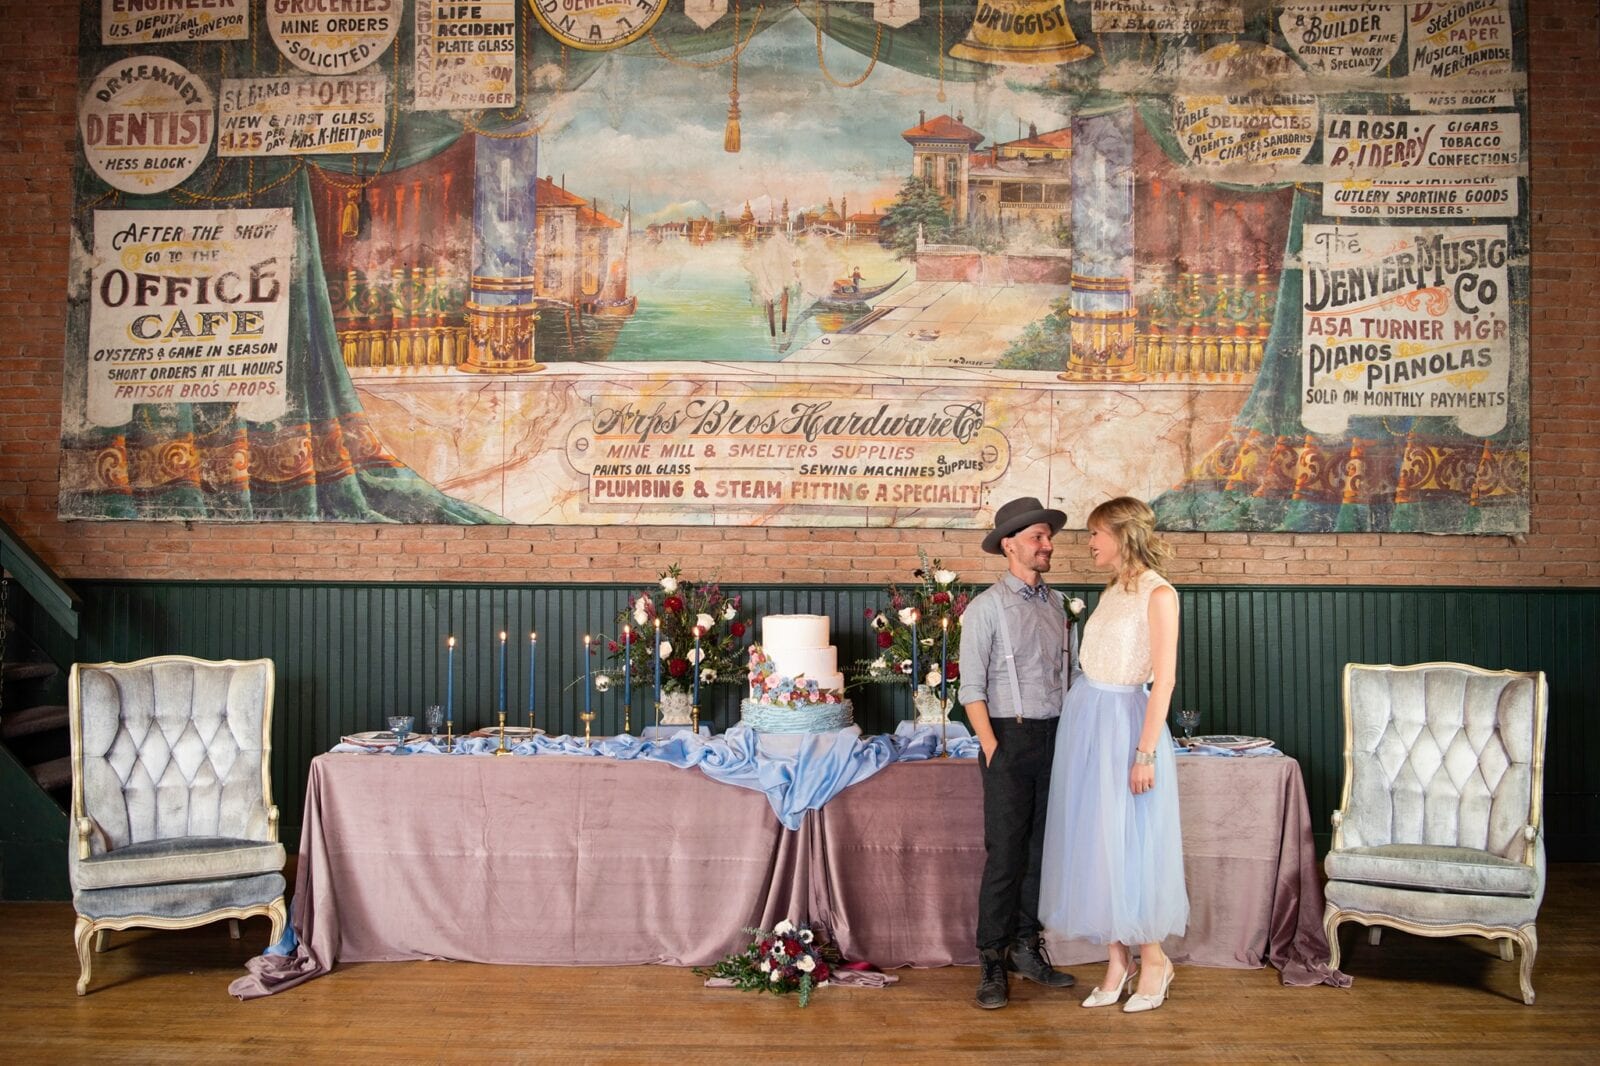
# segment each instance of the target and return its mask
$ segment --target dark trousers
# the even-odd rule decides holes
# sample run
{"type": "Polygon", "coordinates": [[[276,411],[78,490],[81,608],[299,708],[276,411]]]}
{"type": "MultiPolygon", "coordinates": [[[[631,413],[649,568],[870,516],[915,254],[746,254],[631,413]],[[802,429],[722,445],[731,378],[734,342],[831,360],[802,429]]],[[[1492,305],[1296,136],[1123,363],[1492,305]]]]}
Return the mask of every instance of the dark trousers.
{"type": "Polygon", "coordinates": [[[976,944],[980,950],[1002,949],[1015,938],[1029,938],[1041,932],[1038,910],[1045,822],[1058,719],[1017,719],[1013,717],[990,720],[998,742],[993,762],[982,769],[986,860],[981,884],[976,944]]]}

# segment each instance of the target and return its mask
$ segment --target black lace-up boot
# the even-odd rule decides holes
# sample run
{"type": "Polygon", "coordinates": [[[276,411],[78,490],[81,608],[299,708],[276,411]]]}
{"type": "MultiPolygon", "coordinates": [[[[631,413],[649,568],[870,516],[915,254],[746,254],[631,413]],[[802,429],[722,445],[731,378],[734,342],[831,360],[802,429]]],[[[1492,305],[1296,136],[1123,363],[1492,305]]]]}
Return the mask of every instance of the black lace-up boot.
{"type": "Polygon", "coordinates": [[[1076,979],[1071,975],[1053,968],[1040,935],[1014,940],[1007,950],[1005,960],[1006,968],[1027,979],[1048,987],[1057,988],[1072,987],[1076,979]]]}
{"type": "Polygon", "coordinates": [[[1004,960],[1000,951],[986,948],[980,954],[980,979],[975,1000],[977,1006],[984,1009],[997,1009],[1007,1005],[1009,997],[1008,982],[1004,960]]]}

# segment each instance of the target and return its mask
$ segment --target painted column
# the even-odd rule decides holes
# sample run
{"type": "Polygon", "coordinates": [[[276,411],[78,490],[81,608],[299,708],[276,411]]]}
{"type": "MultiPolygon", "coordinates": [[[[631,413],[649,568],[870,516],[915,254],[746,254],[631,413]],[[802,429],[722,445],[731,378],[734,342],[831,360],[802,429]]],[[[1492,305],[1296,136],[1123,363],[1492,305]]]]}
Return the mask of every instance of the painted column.
{"type": "Polygon", "coordinates": [[[544,369],[535,354],[535,324],[539,317],[535,300],[534,254],[538,237],[535,226],[538,137],[531,133],[525,136],[476,136],[471,295],[466,303],[469,332],[468,353],[460,369],[475,372],[530,372],[544,369]]]}
{"type": "Polygon", "coordinates": [[[1134,221],[1133,112],[1127,106],[1107,114],[1074,118],[1072,168],[1074,261],[1071,282],[1071,348],[1062,381],[1110,380],[1129,381],[1143,378],[1135,362],[1136,309],[1133,291],[1134,263],[1134,221]]]}

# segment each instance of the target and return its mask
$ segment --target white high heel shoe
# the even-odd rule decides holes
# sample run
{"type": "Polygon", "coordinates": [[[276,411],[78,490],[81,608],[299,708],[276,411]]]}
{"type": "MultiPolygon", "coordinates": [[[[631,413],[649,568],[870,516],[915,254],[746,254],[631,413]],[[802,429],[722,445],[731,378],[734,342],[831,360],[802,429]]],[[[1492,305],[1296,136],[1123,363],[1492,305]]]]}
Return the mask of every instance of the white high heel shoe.
{"type": "Polygon", "coordinates": [[[1160,1007],[1163,1003],[1175,975],[1175,966],[1169,959],[1167,963],[1167,972],[1162,982],[1160,992],[1155,994],[1148,994],[1136,993],[1130,996],[1123,1008],[1123,1013],[1134,1013],[1151,1011],[1160,1007]]]}
{"type": "Polygon", "coordinates": [[[1139,971],[1135,968],[1126,973],[1124,978],[1114,989],[1106,990],[1097,987],[1082,1001],[1081,1006],[1087,1008],[1095,1008],[1113,1005],[1117,1003],[1122,995],[1131,989],[1139,971]]]}

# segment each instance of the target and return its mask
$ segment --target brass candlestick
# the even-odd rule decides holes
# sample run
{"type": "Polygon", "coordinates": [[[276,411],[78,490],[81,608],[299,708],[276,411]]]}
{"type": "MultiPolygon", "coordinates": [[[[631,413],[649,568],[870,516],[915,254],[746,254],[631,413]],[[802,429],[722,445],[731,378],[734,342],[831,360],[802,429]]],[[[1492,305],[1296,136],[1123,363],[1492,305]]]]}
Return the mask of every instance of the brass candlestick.
{"type": "Polygon", "coordinates": [[[585,727],[584,740],[584,745],[587,749],[591,744],[591,723],[596,715],[592,712],[581,712],[579,716],[583,722],[585,727]]]}
{"type": "Polygon", "coordinates": [[[446,723],[447,729],[445,750],[448,754],[453,752],[453,722],[448,719],[446,723]]]}
{"type": "Polygon", "coordinates": [[[661,702],[659,698],[654,702],[655,720],[653,738],[659,741],[660,737],[661,702]]]}
{"type": "Polygon", "coordinates": [[[623,734],[631,734],[630,715],[630,708],[625,701],[624,707],[623,734]]]}
{"type": "Polygon", "coordinates": [[[498,712],[498,728],[499,730],[498,745],[494,755],[498,756],[508,755],[512,753],[505,746],[505,723],[506,715],[504,711],[498,712]]]}
{"type": "Polygon", "coordinates": [[[699,709],[697,704],[693,704],[691,708],[691,730],[697,737],[699,730],[699,720],[698,715],[699,709]]]}
{"type": "Polygon", "coordinates": [[[940,698],[941,714],[940,747],[939,758],[951,758],[947,740],[948,710],[949,698],[940,698]]]}

